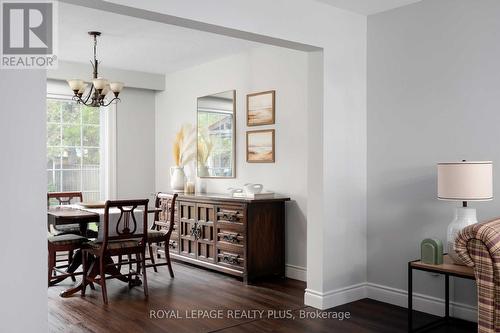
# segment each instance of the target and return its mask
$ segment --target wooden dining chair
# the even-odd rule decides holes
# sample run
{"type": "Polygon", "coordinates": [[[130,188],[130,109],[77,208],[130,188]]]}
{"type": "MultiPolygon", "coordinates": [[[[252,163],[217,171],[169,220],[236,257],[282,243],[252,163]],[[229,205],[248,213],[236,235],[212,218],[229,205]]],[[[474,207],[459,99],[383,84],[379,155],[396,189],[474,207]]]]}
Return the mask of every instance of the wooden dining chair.
{"type": "Polygon", "coordinates": [[[97,240],[87,243],[83,250],[82,260],[83,262],[83,281],[82,296],[84,296],[87,284],[96,282],[101,287],[104,304],[108,304],[106,284],[106,279],[117,278],[128,281],[131,286],[132,277],[136,277],[140,276],[142,271],[144,294],[148,297],[147,277],[145,263],[145,248],[146,250],[148,224],[147,220],[148,214],[148,199],[140,199],[138,200],[127,200],[107,201],[105,206],[104,221],[101,225],[103,229],[103,236],[102,241],[97,240]],[[134,263],[138,265],[135,271],[129,267],[129,272],[123,275],[120,271],[121,266],[125,264],[129,265],[134,263]],[[110,257],[126,255],[131,259],[124,263],[120,262],[114,263],[110,257]],[[110,210],[114,208],[118,209],[117,216],[111,217],[117,220],[115,225],[110,226],[111,215],[110,210]],[[137,220],[136,213],[142,215],[142,221],[137,220]],[[89,266],[89,258],[93,258],[92,262],[89,266]],[[132,255],[135,255],[135,259],[132,259],[132,255]],[[142,223],[142,230],[139,228],[142,223]]]}
{"type": "Polygon", "coordinates": [[[148,229],[148,241],[149,257],[145,260],[150,260],[152,264],[147,264],[146,267],[153,267],[155,272],[157,272],[157,266],[162,266],[167,265],[171,277],[174,277],[169,250],[172,245],[170,238],[173,231],[176,211],[176,201],[178,194],[168,194],[159,192],[156,196],[155,207],[160,209],[160,211],[155,212],[155,219],[149,231],[148,229]],[[165,261],[161,262],[156,262],[152,247],[153,245],[157,245],[157,259],[161,258],[160,253],[164,252],[165,261]],[[164,247],[164,251],[160,250],[162,245],[164,247]]]}
{"type": "MultiPolygon", "coordinates": [[[[47,207],[55,205],[61,206],[65,205],[69,205],[74,203],[83,201],[83,197],[82,192],[47,192],[47,207]]],[[[51,237],[52,236],[66,235],[69,234],[75,235],[86,236],[81,234],[80,224],[73,224],[61,225],[57,226],[53,224],[48,223],[48,231],[51,237]]],[[[68,251],[67,261],[67,265],[62,265],[56,266],[54,263],[54,269],[58,270],[65,267],[70,265],[73,257],[74,251],[70,246],[66,246],[67,250],[54,250],[57,252],[68,251]]],[[[57,263],[56,257],[56,253],[51,254],[49,250],[49,262],[53,256],[57,263]]],[[[71,277],[74,282],[75,280],[73,274],[71,277]]],[[[52,270],[50,270],[48,274],[52,274],[52,270]]],[[[52,247],[58,249],[62,247],[60,247],[52,247]]],[[[49,249],[50,247],[50,239],[49,241],[49,249]]],[[[50,261],[49,266],[50,268],[50,261]]]]}
{"type": "Polygon", "coordinates": [[[70,252],[72,257],[72,252],[80,249],[83,244],[88,241],[85,237],[73,234],[63,234],[54,236],[49,235],[47,240],[48,242],[48,286],[50,286],[54,283],[59,282],[70,276],[73,281],[76,281],[75,275],[79,275],[82,273],[67,273],[62,269],[70,266],[72,260],[68,260],[67,265],[57,265],[56,256],[57,252],[70,252]]]}
{"type": "MultiPolygon", "coordinates": [[[[64,205],[68,205],[83,201],[83,197],[82,192],[47,192],[47,207],[49,208],[50,206],[57,205],[61,206],[64,205]],[[74,200],[78,198],[78,201],[74,200]]],[[[61,226],[61,225],[58,226],[50,224],[48,226],[48,230],[52,235],[73,234],[80,235],[80,228],[79,224],[70,224],[61,226]]]]}

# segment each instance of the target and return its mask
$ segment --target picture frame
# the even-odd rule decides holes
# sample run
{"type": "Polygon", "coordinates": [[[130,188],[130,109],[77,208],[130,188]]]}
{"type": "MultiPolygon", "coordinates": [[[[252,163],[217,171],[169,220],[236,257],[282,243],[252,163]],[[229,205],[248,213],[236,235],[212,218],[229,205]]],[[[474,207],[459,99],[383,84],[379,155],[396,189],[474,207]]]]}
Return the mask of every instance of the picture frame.
{"type": "Polygon", "coordinates": [[[275,129],[266,129],[262,130],[248,131],[246,133],[246,159],[248,163],[275,163],[275,129]]]}
{"type": "Polygon", "coordinates": [[[275,90],[269,90],[269,91],[247,94],[247,126],[251,127],[254,126],[271,125],[275,124],[275,90]]]}

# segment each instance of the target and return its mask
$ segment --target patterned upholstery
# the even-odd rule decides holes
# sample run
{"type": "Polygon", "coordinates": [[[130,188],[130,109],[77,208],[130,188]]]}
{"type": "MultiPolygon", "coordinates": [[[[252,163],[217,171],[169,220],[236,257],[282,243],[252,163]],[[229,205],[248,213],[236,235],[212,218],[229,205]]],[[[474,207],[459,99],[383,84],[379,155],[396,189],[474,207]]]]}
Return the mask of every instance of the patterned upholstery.
{"type": "Polygon", "coordinates": [[[49,236],[48,238],[48,242],[52,244],[57,246],[64,245],[77,245],[87,241],[88,240],[84,237],[78,235],[70,234],[62,234],[64,235],[49,236]]]}
{"type": "Polygon", "coordinates": [[[66,225],[57,225],[59,226],[50,225],[50,233],[54,235],[71,234],[80,234],[80,228],[79,224],[70,224],[66,225]]]}
{"type": "Polygon", "coordinates": [[[161,242],[165,240],[165,235],[167,234],[167,230],[148,230],[148,242],[152,242],[153,243],[157,242],[161,242]]]}
{"type": "MultiPolygon", "coordinates": [[[[129,240],[125,241],[110,241],[107,245],[107,249],[109,250],[122,249],[135,247],[139,246],[140,242],[139,240],[129,240]]],[[[87,246],[94,249],[100,249],[102,246],[102,242],[98,242],[92,241],[88,243],[87,242],[87,246]]]]}
{"type": "Polygon", "coordinates": [[[463,229],[457,237],[455,244],[455,249],[462,262],[468,266],[473,267],[476,279],[478,299],[478,333],[492,333],[500,331],[500,282],[499,278],[500,270],[500,217],[493,220],[472,225],[463,229]]]}

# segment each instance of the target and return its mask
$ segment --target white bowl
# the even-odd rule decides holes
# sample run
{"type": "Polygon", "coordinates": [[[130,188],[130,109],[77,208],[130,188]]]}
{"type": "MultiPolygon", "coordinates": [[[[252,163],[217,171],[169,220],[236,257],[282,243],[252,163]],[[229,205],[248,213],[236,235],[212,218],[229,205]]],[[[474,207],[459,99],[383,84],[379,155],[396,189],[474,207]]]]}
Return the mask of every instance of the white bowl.
{"type": "Polygon", "coordinates": [[[262,192],[263,188],[263,185],[261,184],[253,184],[249,183],[244,185],[244,190],[246,194],[256,194],[262,192]]]}

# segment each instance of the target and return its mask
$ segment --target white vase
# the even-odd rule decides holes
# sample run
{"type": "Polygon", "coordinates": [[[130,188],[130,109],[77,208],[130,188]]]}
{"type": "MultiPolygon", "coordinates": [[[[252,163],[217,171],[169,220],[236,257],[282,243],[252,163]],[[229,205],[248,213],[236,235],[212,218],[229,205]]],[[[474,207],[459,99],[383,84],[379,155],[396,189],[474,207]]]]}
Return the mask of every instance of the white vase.
{"type": "Polygon", "coordinates": [[[170,170],[170,181],[171,189],[174,191],[183,191],[184,189],[185,175],[183,167],[171,167],[170,170]]]}
{"type": "Polygon", "coordinates": [[[458,257],[454,249],[454,244],[458,234],[462,229],[470,225],[477,223],[476,208],[458,207],[457,206],[454,220],[449,224],[447,231],[447,250],[449,255],[457,265],[458,264],[464,265],[463,264],[458,257]]]}

